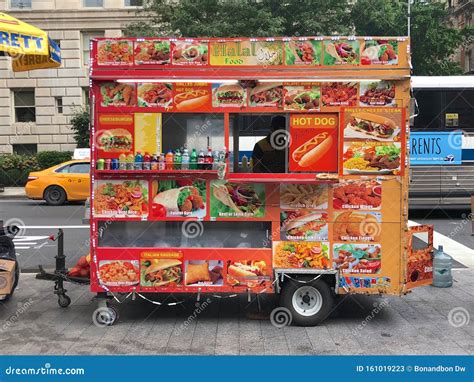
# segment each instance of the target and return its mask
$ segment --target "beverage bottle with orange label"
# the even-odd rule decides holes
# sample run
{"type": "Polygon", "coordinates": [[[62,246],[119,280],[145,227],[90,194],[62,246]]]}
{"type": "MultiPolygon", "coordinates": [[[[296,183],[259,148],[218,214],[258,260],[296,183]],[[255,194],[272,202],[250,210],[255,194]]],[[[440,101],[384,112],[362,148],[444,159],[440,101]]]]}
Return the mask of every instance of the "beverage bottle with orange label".
{"type": "Polygon", "coordinates": [[[165,169],[168,170],[173,170],[174,155],[173,154],[171,150],[169,150],[165,157],[165,169]]]}

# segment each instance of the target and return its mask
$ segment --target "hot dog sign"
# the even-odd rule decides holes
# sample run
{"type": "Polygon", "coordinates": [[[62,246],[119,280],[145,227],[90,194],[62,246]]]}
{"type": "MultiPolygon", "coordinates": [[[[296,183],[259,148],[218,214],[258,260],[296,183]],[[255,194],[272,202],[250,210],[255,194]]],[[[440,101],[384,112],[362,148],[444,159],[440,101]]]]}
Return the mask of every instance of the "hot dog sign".
{"type": "Polygon", "coordinates": [[[337,172],[338,142],[338,134],[337,130],[338,122],[338,114],[296,114],[290,116],[290,133],[291,139],[290,146],[289,165],[290,171],[303,172],[337,172]]]}

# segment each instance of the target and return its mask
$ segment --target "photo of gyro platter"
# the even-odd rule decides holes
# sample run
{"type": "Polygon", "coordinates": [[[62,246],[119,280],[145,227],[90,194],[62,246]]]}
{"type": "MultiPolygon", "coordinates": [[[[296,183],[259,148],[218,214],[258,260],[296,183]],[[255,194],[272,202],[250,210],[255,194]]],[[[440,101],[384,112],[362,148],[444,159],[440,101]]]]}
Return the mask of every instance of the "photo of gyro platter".
{"type": "Polygon", "coordinates": [[[362,175],[376,174],[383,175],[394,174],[399,173],[401,161],[401,146],[399,142],[390,143],[380,142],[346,142],[344,145],[343,160],[343,170],[344,174],[362,175]]]}

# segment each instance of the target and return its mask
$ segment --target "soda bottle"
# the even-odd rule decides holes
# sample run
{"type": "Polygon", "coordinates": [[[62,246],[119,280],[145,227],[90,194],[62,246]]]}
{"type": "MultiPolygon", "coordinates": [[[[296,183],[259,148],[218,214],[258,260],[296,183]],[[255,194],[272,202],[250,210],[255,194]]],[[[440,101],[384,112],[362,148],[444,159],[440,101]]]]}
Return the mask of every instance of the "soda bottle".
{"type": "Polygon", "coordinates": [[[158,160],[158,170],[165,170],[165,155],[162,153],[160,153],[158,160]]]}
{"type": "Polygon", "coordinates": [[[126,155],[123,153],[122,152],[119,156],[119,170],[126,170],[126,155]]]}
{"type": "Polygon", "coordinates": [[[104,170],[105,164],[105,160],[103,159],[98,159],[97,162],[97,170],[104,170]]]}
{"type": "Polygon", "coordinates": [[[217,170],[218,168],[219,156],[219,151],[217,150],[215,150],[213,154],[212,170],[217,170]]]}
{"type": "Polygon", "coordinates": [[[174,155],[173,154],[171,150],[169,150],[165,157],[165,169],[168,170],[173,170],[174,155]]]}
{"type": "Polygon", "coordinates": [[[108,157],[105,161],[105,164],[104,169],[107,170],[111,170],[111,164],[112,160],[109,158],[108,157]]]}
{"type": "Polygon", "coordinates": [[[189,168],[190,157],[187,148],[184,148],[182,156],[182,164],[181,168],[184,170],[188,170],[189,168]]]}
{"type": "Polygon", "coordinates": [[[142,152],[137,152],[134,159],[134,169],[137,170],[142,170],[143,168],[143,157],[141,153],[142,152]]]}
{"type": "Polygon", "coordinates": [[[150,157],[149,153],[145,152],[145,155],[143,157],[143,170],[150,170],[151,168],[151,155],[150,157]]]}
{"type": "Polygon", "coordinates": [[[213,156],[212,151],[210,147],[208,147],[208,149],[207,153],[205,157],[205,168],[206,170],[210,170],[212,169],[213,161],[213,156]]]}
{"type": "Polygon", "coordinates": [[[151,170],[158,170],[158,158],[156,154],[154,155],[153,156],[151,160],[151,170]]]}
{"type": "Polygon", "coordinates": [[[198,168],[197,165],[198,159],[196,149],[193,148],[192,151],[190,158],[190,164],[189,168],[192,170],[196,170],[198,168]]]}
{"type": "Polygon", "coordinates": [[[248,157],[244,154],[242,158],[242,172],[247,172],[248,168],[248,157]]]}
{"type": "Polygon", "coordinates": [[[199,152],[198,159],[198,163],[197,168],[201,170],[205,169],[205,155],[203,151],[202,150],[199,152]]]}
{"type": "Polygon", "coordinates": [[[134,168],[134,155],[131,153],[127,156],[126,161],[127,161],[126,165],[126,169],[129,170],[133,170],[134,168]]]}
{"type": "Polygon", "coordinates": [[[181,169],[182,160],[182,156],[180,151],[178,148],[175,152],[174,161],[174,169],[179,170],[181,169]]]}

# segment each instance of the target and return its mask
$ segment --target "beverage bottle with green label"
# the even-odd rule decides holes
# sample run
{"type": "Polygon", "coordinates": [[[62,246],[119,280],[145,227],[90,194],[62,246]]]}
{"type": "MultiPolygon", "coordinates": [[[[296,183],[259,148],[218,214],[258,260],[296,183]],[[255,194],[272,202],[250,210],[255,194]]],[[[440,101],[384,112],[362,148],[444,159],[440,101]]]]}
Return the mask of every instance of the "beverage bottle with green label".
{"type": "Polygon", "coordinates": [[[178,148],[175,152],[174,161],[174,169],[179,170],[181,169],[182,160],[182,156],[180,151],[178,148]]]}
{"type": "Polygon", "coordinates": [[[196,170],[197,168],[198,156],[196,151],[197,150],[193,148],[190,157],[190,163],[189,168],[192,170],[196,170]]]}

